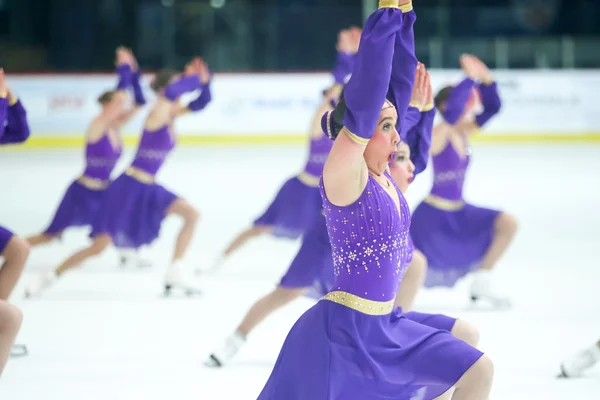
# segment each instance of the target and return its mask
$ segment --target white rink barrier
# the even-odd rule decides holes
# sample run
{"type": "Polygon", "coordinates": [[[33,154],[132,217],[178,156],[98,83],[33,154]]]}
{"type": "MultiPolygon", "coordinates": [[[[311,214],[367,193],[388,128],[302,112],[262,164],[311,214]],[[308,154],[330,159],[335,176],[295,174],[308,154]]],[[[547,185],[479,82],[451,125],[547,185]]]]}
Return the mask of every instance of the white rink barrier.
{"type": "MultiPolygon", "coordinates": [[[[320,101],[321,91],[333,81],[328,73],[249,73],[245,74],[216,74],[211,87],[213,100],[205,110],[179,118],[175,125],[182,144],[269,143],[300,142],[305,140],[313,113],[320,101]]],[[[492,141],[600,141],[600,110],[596,97],[600,90],[600,70],[572,71],[505,70],[494,72],[503,102],[502,111],[485,128],[477,138],[492,141]]],[[[87,125],[99,109],[96,99],[100,93],[116,86],[116,76],[109,74],[45,75],[9,75],[8,82],[13,92],[21,99],[27,110],[32,133],[31,138],[26,145],[36,147],[56,147],[80,145],[87,125]]],[[[136,141],[148,109],[155,98],[149,87],[150,75],[145,75],[143,85],[149,103],[145,109],[125,127],[126,142],[130,144],[136,141]]],[[[433,90],[462,79],[461,71],[456,70],[432,70],[433,90]]],[[[193,94],[181,100],[186,102],[193,94]]]]}

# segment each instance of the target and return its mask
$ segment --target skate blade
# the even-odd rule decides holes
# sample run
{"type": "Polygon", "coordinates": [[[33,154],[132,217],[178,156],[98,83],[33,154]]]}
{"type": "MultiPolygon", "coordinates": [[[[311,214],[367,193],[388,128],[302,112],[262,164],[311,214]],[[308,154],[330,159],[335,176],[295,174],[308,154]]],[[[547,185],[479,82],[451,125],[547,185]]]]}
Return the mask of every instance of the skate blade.
{"type": "Polygon", "coordinates": [[[479,307],[484,306],[491,310],[498,311],[502,311],[512,309],[512,305],[510,301],[499,301],[479,296],[471,295],[470,299],[471,306],[477,306],[479,307]]]}
{"type": "Polygon", "coordinates": [[[219,359],[213,354],[212,353],[209,357],[209,359],[204,362],[204,364],[206,367],[213,368],[221,368],[224,366],[223,365],[219,359]]]}
{"type": "Polygon", "coordinates": [[[164,288],[163,295],[164,297],[168,297],[172,296],[175,290],[179,291],[184,293],[186,297],[199,296],[203,294],[203,292],[202,291],[196,288],[191,288],[181,287],[170,285],[165,285],[164,288]]]}
{"type": "Polygon", "coordinates": [[[29,354],[27,346],[23,345],[19,345],[15,344],[12,348],[10,356],[11,358],[24,357],[28,355],[29,354]]]}

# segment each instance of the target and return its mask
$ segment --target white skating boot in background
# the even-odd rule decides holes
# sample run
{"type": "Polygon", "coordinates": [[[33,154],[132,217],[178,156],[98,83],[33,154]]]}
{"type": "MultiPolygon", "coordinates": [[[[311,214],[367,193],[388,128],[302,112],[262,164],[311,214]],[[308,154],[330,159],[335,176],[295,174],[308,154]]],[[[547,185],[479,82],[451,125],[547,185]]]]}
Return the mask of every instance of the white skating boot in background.
{"type": "Polygon", "coordinates": [[[598,343],[584,350],[577,353],[563,362],[560,367],[561,371],[560,377],[570,378],[581,376],[584,371],[592,367],[600,361],[600,340],[598,343]]]}
{"type": "Polygon", "coordinates": [[[169,296],[172,290],[177,289],[181,290],[188,296],[201,294],[201,290],[189,282],[184,276],[181,266],[180,262],[175,262],[170,265],[167,271],[164,281],[164,292],[165,296],[169,296]]]}
{"type": "Polygon", "coordinates": [[[231,335],[227,337],[223,344],[210,354],[209,358],[204,362],[205,366],[212,367],[222,367],[230,361],[238,352],[243,346],[246,342],[246,338],[236,331],[231,335]]]}
{"type": "Polygon", "coordinates": [[[56,282],[57,278],[55,271],[41,273],[33,278],[31,282],[26,286],[25,293],[25,297],[28,298],[39,296],[42,292],[51,286],[56,282]]]}
{"type": "Polygon", "coordinates": [[[473,280],[470,291],[471,299],[474,302],[487,302],[495,308],[502,309],[506,309],[511,307],[511,301],[505,296],[496,292],[494,289],[492,282],[492,273],[488,270],[477,270],[473,272],[473,280]]]}
{"type": "Polygon", "coordinates": [[[213,273],[220,269],[225,262],[226,258],[223,254],[221,254],[215,258],[209,266],[208,268],[203,268],[199,267],[195,269],[194,273],[197,275],[208,275],[213,273]]]}
{"type": "Polygon", "coordinates": [[[140,257],[138,251],[134,249],[119,249],[120,266],[125,268],[130,267],[147,268],[152,266],[151,262],[140,257]]]}

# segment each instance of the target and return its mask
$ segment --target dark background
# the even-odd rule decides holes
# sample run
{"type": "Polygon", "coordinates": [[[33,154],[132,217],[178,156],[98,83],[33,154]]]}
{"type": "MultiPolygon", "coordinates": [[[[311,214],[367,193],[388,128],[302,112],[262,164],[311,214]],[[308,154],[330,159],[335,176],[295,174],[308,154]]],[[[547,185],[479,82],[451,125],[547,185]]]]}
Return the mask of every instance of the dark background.
{"type": "MultiPolygon", "coordinates": [[[[121,43],[131,47],[146,71],[166,66],[179,67],[194,54],[205,57],[214,71],[328,70],[334,61],[334,44],[338,30],[351,24],[360,25],[375,2],[368,0],[0,0],[0,35],[2,63],[9,72],[44,71],[104,71],[113,69],[114,48],[121,43]]],[[[415,28],[418,58],[430,68],[452,68],[457,66],[457,57],[462,52],[473,52],[491,66],[497,68],[600,68],[600,0],[414,0],[418,18],[415,28]]]]}

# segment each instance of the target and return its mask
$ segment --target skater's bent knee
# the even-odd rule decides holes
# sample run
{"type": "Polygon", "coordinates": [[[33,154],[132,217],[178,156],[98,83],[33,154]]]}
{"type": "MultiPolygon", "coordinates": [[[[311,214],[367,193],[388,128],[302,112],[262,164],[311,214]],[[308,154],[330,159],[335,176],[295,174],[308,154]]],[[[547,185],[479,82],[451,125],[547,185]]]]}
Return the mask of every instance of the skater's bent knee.
{"type": "Polygon", "coordinates": [[[24,263],[29,255],[30,251],[30,246],[27,240],[23,238],[17,236],[13,236],[10,240],[6,248],[4,253],[5,259],[24,263]]]}
{"type": "Polygon", "coordinates": [[[486,382],[490,385],[493,380],[494,374],[494,365],[491,359],[485,354],[477,360],[477,362],[470,368],[476,373],[477,379],[482,382],[486,382]]]}
{"type": "Polygon", "coordinates": [[[197,223],[200,218],[200,214],[198,210],[190,206],[190,208],[188,212],[184,216],[185,220],[189,223],[197,223]]]}
{"type": "Polygon", "coordinates": [[[468,322],[463,320],[458,319],[455,323],[451,331],[452,335],[459,339],[460,339],[472,346],[477,347],[480,339],[480,335],[478,330],[475,326],[468,322]]]}

